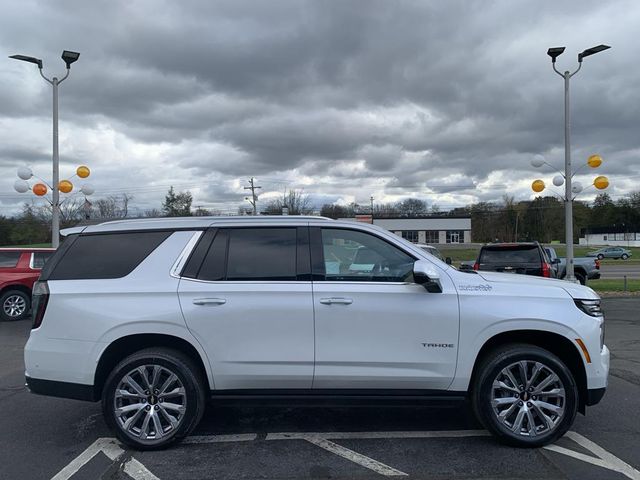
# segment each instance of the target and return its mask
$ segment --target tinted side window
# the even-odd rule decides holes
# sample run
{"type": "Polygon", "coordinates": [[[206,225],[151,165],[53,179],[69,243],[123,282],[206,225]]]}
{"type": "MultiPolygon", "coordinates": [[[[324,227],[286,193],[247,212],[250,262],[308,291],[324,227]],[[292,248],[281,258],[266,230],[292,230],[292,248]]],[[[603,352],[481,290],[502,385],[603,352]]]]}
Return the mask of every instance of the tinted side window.
{"type": "Polygon", "coordinates": [[[322,249],[324,260],[324,280],[329,281],[358,281],[381,282],[413,282],[413,266],[415,259],[411,256],[387,242],[373,235],[355,230],[322,228],[321,232],[322,249]]]}
{"type": "Polygon", "coordinates": [[[296,280],[296,258],[297,228],[239,228],[228,230],[229,234],[228,255],[226,279],[230,281],[237,280],[272,280],[277,281],[296,280]]]}
{"type": "Polygon", "coordinates": [[[202,280],[213,281],[220,281],[225,279],[226,260],[228,243],[228,231],[224,230],[219,230],[209,247],[199,271],[197,278],[202,280]]]}
{"type": "Polygon", "coordinates": [[[33,255],[32,268],[37,269],[42,269],[47,261],[53,254],[53,252],[34,252],[33,255]]]}
{"type": "Polygon", "coordinates": [[[129,274],[156,248],[173,232],[168,231],[156,232],[118,233],[86,235],[81,235],[70,245],[49,276],[49,280],[96,279],[120,278],[129,274]]]}
{"type": "Polygon", "coordinates": [[[0,268],[12,268],[16,266],[21,254],[19,251],[14,252],[0,252],[0,268]]]}

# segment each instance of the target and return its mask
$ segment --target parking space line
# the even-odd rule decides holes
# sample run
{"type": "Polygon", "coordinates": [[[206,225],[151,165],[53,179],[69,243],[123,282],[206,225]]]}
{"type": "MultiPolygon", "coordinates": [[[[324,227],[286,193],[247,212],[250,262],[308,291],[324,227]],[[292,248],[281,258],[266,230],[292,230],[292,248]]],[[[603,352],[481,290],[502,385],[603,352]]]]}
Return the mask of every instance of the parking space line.
{"type": "MultiPolygon", "coordinates": [[[[126,452],[116,442],[115,438],[99,438],[86,449],[52,478],[50,480],[68,480],[74,475],[95,456],[101,452],[114,462],[123,456],[126,452]]],[[[146,467],[134,458],[130,458],[124,465],[124,470],[129,476],[135,480],[160,480],[156,476],[151,473],[146,467]]]]}
{"type": "Polygon", "coordinates": [[[310,436],[308,436],[305,440],[317,446],[357,464],[369,469],[379,474],[386,476],[408,476],[408,474],[354,451],[330,441],[325,438],[310,436]]]}
{"type": "Polygon", "coordinates": [[[277,433],[269,433],[265,440],[282,440],[301,439],[305,440],[312,437],[336,440],[341,439],[391,439],[395,438],[399,439],[404,438],[456,438],[473,437],[490,436],[490,432],[483,430],[458,430],[454,431],[397,431],[375,432],[324,432],[302,433],[297,432],[277,433]]]}
{"type": "Polygon", "coordinates": [[[78,471],[96,455],[102,451],[110,460],[114,461],[125,452],[109,438],[98,438],[77,457],[50,480],[67,480],[78,471]]]}
{"type": "Polygon", "coordinates": [[[597,457],[587,455],[568,449],[554,445],[549,445],[542,448],[552,451],[604,468],[620,473],[633,480],[640,480],[640,472],[625,462],[604,449],[592,441],[581,435],[576,432],[570,431],[564,435],[596,455],[597,457]]]}
{"type": "Polygon", "coordinates": [[[249,434],[241,434],[219,435],[214,435],[192,436],[186,438],[182,440],[181,444],[203,444],[214,443],[233,442],[254,441],[259,436],[253,432],[249,434]]]}
{"type": "Polygon", "coordinates": [[[131,458],[124,464],[123,469],[125,473],[126,473],[135,480],[161,480],[152,473],[140,462],[134,458],[131,458]]]}

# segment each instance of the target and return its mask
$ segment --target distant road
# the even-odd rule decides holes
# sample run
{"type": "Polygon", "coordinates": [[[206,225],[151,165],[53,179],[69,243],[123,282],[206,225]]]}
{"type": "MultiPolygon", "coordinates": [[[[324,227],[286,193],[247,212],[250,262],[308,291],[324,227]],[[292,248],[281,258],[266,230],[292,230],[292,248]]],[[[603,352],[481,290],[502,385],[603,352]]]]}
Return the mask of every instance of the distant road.
{"type": "Polygon", "coordinates": [[[640,279],[640,264],[626,264],[621,261],[620,264],[610,265],[612,264],[603,264],[600,269],[601,273],[601,278],[607,279],[608,278],[612,279],[615,278],[622,278],[626,275],[630,279],[640,279]]]}

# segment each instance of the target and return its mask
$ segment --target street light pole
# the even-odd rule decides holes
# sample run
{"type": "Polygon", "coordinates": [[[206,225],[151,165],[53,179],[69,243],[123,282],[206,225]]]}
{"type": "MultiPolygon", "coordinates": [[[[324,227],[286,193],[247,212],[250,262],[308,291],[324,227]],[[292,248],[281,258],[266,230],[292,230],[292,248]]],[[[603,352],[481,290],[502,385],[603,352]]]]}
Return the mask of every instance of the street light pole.
{"type": "Polygon", "coordinates": [[[59,81],[57,77],[53,77],[51,82],[53,89],[53,163],[52,216],[52,247],[57,249],[59,245],[59,219],[60,215],[59,202],[59,146],[58,123],[58,89],[59,81]]]}
{"type": "Polygon", "coordinates": [[[581,69],[583,58],[607,49],[611,47],[604,45],[600,45],[583,51],[578,56],[579,67],[572,73],[566,70],[563,74],[557,69],[555,64],[557,57],[564,52],[565,47],[557,47],[549,48],[547,54],[551,57],[553,70],[564,79],[565,146],[565,171],[564,175],[565,185],[565,213],[566,247],[566,279],[570,281],[575,281],[574,268],[573,219],[572,179],[573,175],[571,165],[570,120],[570,81],[571,77],[578,73],[581,69]]]}
{"type": "Polygon", "coordinates": [[[53,162],[52,174],[52,247],[57,249],[59,245],[60,215],[59,186],[59,146],[58,123],[58,86],[69,76],[71,64],[78,60],[80,53],[64,50],[61,56],[66,65],[66,73],[60,80],[56,77],[49,79],[42,73],[42,60],[32,57],[21,55],[13,55],[8,58],[11,58],[36,64],[43,79],[52,85],[53,93],[53,103],[52,114],[53,118],[52,149],[52,164],[53,162]]]}
{"type": "Polygon", "coordinates": [[[569,71],[564,71],[564,99],[565,121],[565,217],[566,239],[566,278],[570,281],[575,280],[574,269],[573,229],[572,187],[570,129],[570,105],[569,101],[570,91],[570,81],[571,75],[569,71]]]}

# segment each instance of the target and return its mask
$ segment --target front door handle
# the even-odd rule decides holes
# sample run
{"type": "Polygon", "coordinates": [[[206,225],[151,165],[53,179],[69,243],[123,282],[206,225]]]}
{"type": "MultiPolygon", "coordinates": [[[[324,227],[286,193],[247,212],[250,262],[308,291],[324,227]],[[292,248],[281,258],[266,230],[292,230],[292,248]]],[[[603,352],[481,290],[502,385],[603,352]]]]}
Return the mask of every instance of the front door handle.
{"type": "Polygon", "coordinates": [[[198,299],[194,299],[193,302],[194,305],[222,305],[226,303],[226,299],[220,298],[202,298],[198,299]]]}
{"type": "Polygon", "coordinates": [[[337,297],[332,297],[328,298],[321,298],[320,301],[321,304],[329,305],[333,304],[337,304],[348,305],[353,303],[353,300],[351,298],[337,297]]]}

